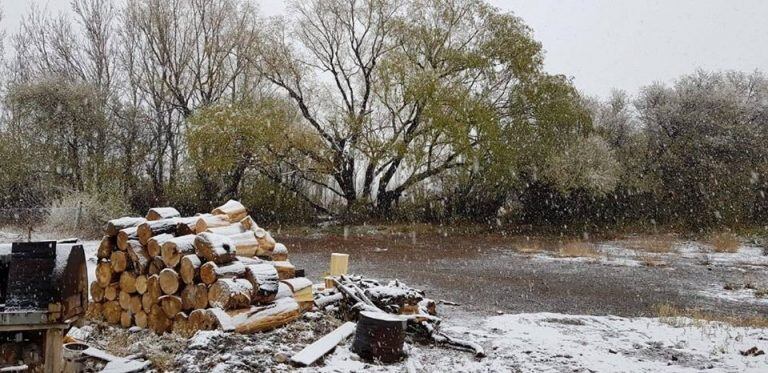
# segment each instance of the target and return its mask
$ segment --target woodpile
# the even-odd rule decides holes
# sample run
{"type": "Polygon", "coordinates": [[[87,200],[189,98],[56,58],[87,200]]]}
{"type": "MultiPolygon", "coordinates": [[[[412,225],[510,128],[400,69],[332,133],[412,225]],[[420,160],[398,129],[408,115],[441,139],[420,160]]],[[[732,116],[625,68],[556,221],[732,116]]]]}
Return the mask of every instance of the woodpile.
{"type": "Polygon", "coordinates": [[[126,328],[134,326],[151,329],[157,333],[173,332],[190,335],[197,331],[217,328],[247,333],[271,329],[296,319],[302,311],[310,309],[313,303],[312,281],[295,277],[296,269],[288,260],[287,248],[273,239],[269,232],[258,226],[245,207],[238,201],[231,200],[207,213],[185,218],[173,207],[159,207],[150,209],[145,217],[123,217],[109,221],[104,229],[105,234],[97,250],[98,263],[95,270],[96,279],[90,286],[92,302],[90,316],[126,328]]]}

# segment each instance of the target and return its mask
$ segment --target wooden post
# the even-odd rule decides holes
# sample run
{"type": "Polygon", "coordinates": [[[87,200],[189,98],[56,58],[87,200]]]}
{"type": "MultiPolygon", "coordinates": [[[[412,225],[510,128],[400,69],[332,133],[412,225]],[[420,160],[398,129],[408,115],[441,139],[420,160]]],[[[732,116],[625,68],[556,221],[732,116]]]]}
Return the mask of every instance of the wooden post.
{"type": "Polygon", "coordinates": [[[50,328],[52,329],[47,329],[45,337],[45,348],[44,373],[60,373],[63,369],[63,333],[61,329],[57,328],[50,328]]]}

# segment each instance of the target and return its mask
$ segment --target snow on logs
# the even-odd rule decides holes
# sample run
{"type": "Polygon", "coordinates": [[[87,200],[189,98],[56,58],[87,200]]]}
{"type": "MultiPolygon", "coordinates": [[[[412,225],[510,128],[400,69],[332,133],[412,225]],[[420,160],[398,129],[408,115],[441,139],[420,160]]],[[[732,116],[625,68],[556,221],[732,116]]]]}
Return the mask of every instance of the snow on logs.
{"type": "Polygon", "coordinates": [[[90,287],[92,301],[89,316],[128,328],[134,325],[152,330],[157,333],[174,332],[190,335],[198,330],[218,328],[249,333],[274,328],[296,319],[302,310],[297,300],[312,296],[310,286],[304,286],[305,280],[291,282],[292,286],[280,283],[281,279],[293,278],[295,268],[287,261],[288,251],[250,217],[246,208],[239,202],[231,200],[209,213],[183,218],[177,209],[170,207],[151,208],[145,217],[125,217],[108,221],[97,250],[96,278],[90,287]]]}

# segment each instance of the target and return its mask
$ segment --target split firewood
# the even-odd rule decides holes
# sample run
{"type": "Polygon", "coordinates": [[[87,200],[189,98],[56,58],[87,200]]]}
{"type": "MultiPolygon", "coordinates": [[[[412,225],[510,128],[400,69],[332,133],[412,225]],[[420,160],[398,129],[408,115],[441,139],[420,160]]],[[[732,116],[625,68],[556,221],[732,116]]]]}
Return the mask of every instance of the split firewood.
{"type": "Polygon", "coordinates": [[[158,274],[164,269],[167,267],[161,257],[157,256],[159,257],[155,257],[151,258],[150,263],[147,270],[147,274],[151,275],[158,274]]]}
{"type": "Polygon", "coordinates": [[[167,317],[172,318],[178,313],[182,311],[182,301],[179,296],[171,295],[164,295],[159,298],[159,303],[161,307],[165,313],[167,317]]]}
{"type": "Polygon", "coordinates": [[[143,275],[139,275],[136,277],[135,284],[136,290],[138,294],[142,295],[146,292],[147,288],[147,282],[148,280],[147,275],[141,274],[143,275]]]}
{"type": "Polygon", "coordinates": [[[250,315],[244,320],[236,324],[235,331],[241,333],[253,333],[265,331],[273,329],[291,322],[295,320],[300,316],[299,305],[294,299],[289,297],[276,300],[273,305],[250,315]]]}
{"type": "Polygon", "coordinates": [[[150,258],[145,247],[141,245],[139,241],[135,240],[129,240],[125,251],[130,261],[134,272],[138,274],[147,274],[150,262],[150,258]]]}
{"type": "Polygon", "coordinates": [[[259,243],[259,251],[257,252],[257,256],[264,257],[271,257],[273,252],[276,245],[276,242],[269,232],[261,228],[252,229],[259,243]]]}
{"type": "Polygon", "coordinates": [[[147,212],[146,220],[151,221],[155,221],[165,219],[180,217],[180,213],[173,207],[155,207],[157,208],[152,208],[147,212]]]}
{"type": "Polygon", "coordinates": [[[180,278],[177,272],[170,268],[166,268],[160,271],[159,277],[159,281],[160,287],[163,293],[168,295],[172,295],[176,294],[180,286],[180,278]]]}
{"type": "Polygon", "coordinates": [[[196,234],[196,223],[200,216],[195,216],[193,217],[189,217],[177,218],[176,236],[183,236],[192,234],[196,234]]]}
{"type": "Polygon", "coordinates": [[[118,236],[119,231],[129,228],[134,228],[146,221],[146,218],[136,217],[122,217],[122,218],[110,220],[106,223],[105,234],[112,237],[118,236]]]}
{"type": "Polygon", "coordinates": [[[114,301],[118,299],[118,296],[120,291],[119,287],[119,283],[115,282],[116,283],[110,283],[104,290],[104,298],[108,301],[114,301]]]}
{"type": "Polygon", "coordinates": [[[239,256],[252,257],[256,256],[259,251],[259,243],[253,231],[245,231],[245,232],[229,236],[233,242],[236,248],[236,255],[239,256]]]}
{"type": "Polygon", "coordinates": [[[133,317],[130,311],[124,310],[121,312],[120,321],[120,325],[124,328],[128,328],[132,326],[133,322],[133,317]]]}
{"type": "Polygon", "coordinates": [[[247,215],[247,211],[245,207],[239,202],[234,200],[229,200],[224,204],[212,210],[211,215],[226,215],[230,222],[236,222],[242,219],[247,215]]]}
{"type": "Polygon", "coordinates": [[[302,310],[307,311],[311,309],[314,304],[313,284],[308,278],[300,277],[281,281],[289,286],[293,294],[293,298],[298,302],[302,310]]]}
{"type": "Polygon", "coordinates": [[[118,233],[116,243],[117,247],[121,250],[125,250],[127,246],[127,242],[130,240],[138,240],[138,227],[131,227],[129,228],[121,229],[118,233]]]}
{"type": "Polygon", "coordinates": [[[233,261],[233,262],[220,266],[213,262],[205,262],[200,268],[200,277],[203,283],[210,285],[214,283],[221,278],[245,277],[246,268],[241,261],[233,261]]]}
{"type": "Polygon", "coordinates": [[[216,318],[211,314],[209,310],[205,309],[195,309],[189,313],[188,324],[191,330],[212,330],[215,326],[216,322],[216,318]]]}
{"type": "Polygon", "coordinates": [[[124,271],[128,268],[128,259],[126,251],[116,251],[111,254],[110,258],[110,262],[112,267],[112,271],[115,273],[120,273],[124,271]]]}
{"type": "Polygon", "coordinates": [[[250,305],[253,292],[253,287],[249,281],[242,279],[220,279],[212,284],[208,292],[208,299],[210,307],[218,307],[227,310],[246,307],[250,305]]]}
{"type": "Polygon", "coordinates": [[[245,278],[252,284],[253,290],[253,302],[258,303],[268,303],[274,301],[279,289],[279,279],[277,271],[274,266],[268,263],[262,263],[258,264],[246,265],[245,278]]]}
{"type": "Polygon", "coordinates": [[[288,250],[286,246],[281,243],[276,243],[272,253],[272,260],[277,261],[287,261],[288,259],[288,250]]]}
{"type": "Polygon", "coordinates": [[[225,264],[235,260],[236,256],[235,246],[229,237],[219,235],[207,232],[198,234],[195,238],[195,252],[198,256],[206,261],[211,261],[217,264],[225,264]]]}
{"type": "Polygon", "coordinates": [[[183,310],[187,311],[195,309],[200,309],[207,308],[208,304],[208,287],[204,284],[187,284],[181,293],[182,307],[183,310]]]}
{"type": "Polygon", "coordinates": [[[346,322],[336,329],[318,340],[307,346],[299,352],[291,357],[291,362],[300,366],[309,366],[335,348],[339,344],[355,332],[356,328],[356,324],[352,322],[346,322]]]}
{"type": "Polygon", "coordinates": [[[144,245],[146,245],[151,237],[163,234],[175,234],[177,225],[177,219],[173,218],[150,221],[145,222],[137,227],[137,233],[139,241],[144,245]]]}
{"type": "Polygon", "coordinates": [[[176,267],[179,263],[182,256],[196,253],[195,252],[195,235],[190,234],[169,239],[170,240],[165,241],[161,247],[160,251],[163,261],[167,267],[172,268],[176,267]]]}
{"type": "Polygon", "coordinates": [[[225,226],[209,228],[207,231],[208,232],[225,236],[230,236],[239,234],[243,233],[247,231],[242,225],[241,223],[233,223],[233,224],[225,226]]]}
{"type": "Polygon", "coordinates": [[[134,319],[136,326],[141,327],[139,328],[145,329],[147,328],[148,316],[146,312],[142,309],[134,315],[134,319]]]}
{"type": "Polygon", "coordinates": [[[182,279],[185,284],[193,284],[199,281],[200,277],[200,269],[202,265],[202,262],[198,256],[194,254],[182,256],[180,263],[180,268],[179,273],[182,279]]]}
{"type": "Polygon", "coordinates": [[[119,281],[119,285],[121,290],[129,294],[136,293],[137,289],[136,288],[136,275],[129,271],[126,271],[121,273],[119,281]]]}
{"type": "Polygon", "coordinates": [[[161,256],[161,246],[167,241],[176,237],[172,234],[168,233],[164,233],[150,238],[147,243],[147,251],[150,257],[161,256]]]}
{"type": "Polygon", "coordinates": [[[105,302],[102,311],[104,318],[108,323],[117,325],[120,321],[122,310],[118,301],[115,300],[105,302]]]}
{"type": "Polygon", "coordinates": [[[227,226],[231,224],[229,220],[225,216],[219,215],[213,215],[208,214],[199,216],[195,224],[195,233],[201,233],[206,231],[211,228],[227,226]]]}
{"type": "Polygon", "coordinates": [[[278,273],[280,280],[290,279],[295,277],[295,268],[289,261],[279,262],[276,261],[271,263],[276,269],[278,273]]]}
{"type": "Polygon", "coordinates": [[[96,267],[96,279],[99,285],[104,288],[114,281],[117,277],[113,270],[110,262],[106,261],[100,261],[96,267]]]}
{"type": "Polygon", "coordinates": [[[90,285],[90,291],[91,299],[95,302],[101,302],[104,298],[104,289],[103,287],[99,285],[98,281],[93,281],[90,285]]]}
{"type": "Polygon", "coordinates": [[[97,250],[97,259],[109,259],[113,251],[117,250],[117,241],[116,237],[105,235],[102,239],[97,250]]]}

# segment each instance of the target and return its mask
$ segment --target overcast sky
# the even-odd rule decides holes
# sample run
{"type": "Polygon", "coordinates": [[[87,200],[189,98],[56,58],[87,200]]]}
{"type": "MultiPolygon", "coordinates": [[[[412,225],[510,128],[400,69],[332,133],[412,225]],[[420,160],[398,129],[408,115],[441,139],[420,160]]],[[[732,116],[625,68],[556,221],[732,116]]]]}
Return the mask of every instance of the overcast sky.
{"type": "MultiPolygon", "coordinates": [[[[606,96],[613,87],[635,93],[639,87],[655,81],[671,82],[675,77],[701,68],[711,70],[768,70],[768,1],[762,0],[491,0],[495,6],[515,13],[534,29],[536,39],[543,43],[546,53],[546,68],[549,72],[565,74],[574,78],[578,88],[590,95],[606,96]]],[[[4,26],[9,33],[15,28],[30,1],[6,0],[2,2],[5,13],[4,26]]],[[[286,2],[279,0],[256,0],[265,15],[283,14],[286,2]]],[[[48,8],[54,10],[65,8],[68,0],[48,0],[48,8]]]]}

